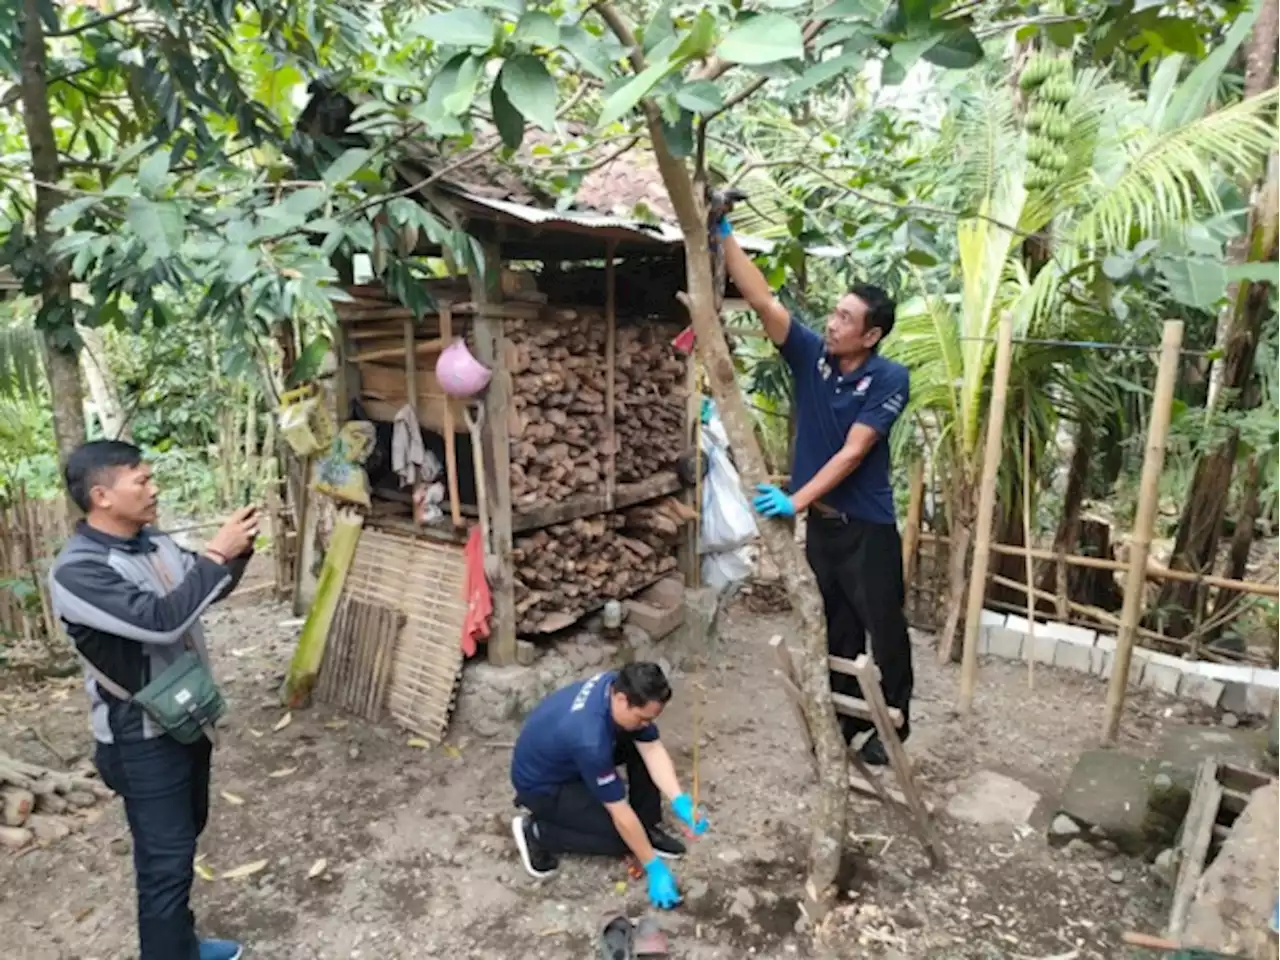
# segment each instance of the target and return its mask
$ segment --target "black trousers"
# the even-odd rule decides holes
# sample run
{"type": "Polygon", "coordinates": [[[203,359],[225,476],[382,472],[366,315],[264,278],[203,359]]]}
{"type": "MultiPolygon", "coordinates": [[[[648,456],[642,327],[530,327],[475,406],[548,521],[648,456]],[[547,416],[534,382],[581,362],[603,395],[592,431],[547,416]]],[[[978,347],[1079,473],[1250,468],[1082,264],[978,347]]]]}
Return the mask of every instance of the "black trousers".
{"type": "MultiPolygon", "coordinates": [[[[630,851],[615,827],[610,814],[581,779],[561,786],[550,794],[518,794],[516,804],[529,810],[538,829],[538,840],[551,853],[620,856],[630,851]]],[[[649,829],[658,825],[662,817],[661,795],[643,762],[633,738],[620,734],[616,742],[614,762],[625,767],[629,801],[642,825],[649,829]]]]}
{"type": "MultiPolygon", "coordinates": [[[[852,659],[866,652],[869,633],[872,653],[881,675],[886,703],[903,711],[904,722],[898,733],[904,740],[910,733],[909,705],[913,687],[912,652],[903,608],[905,601],[901,541],[896,526],[822,516],[811,510],[807,519],[806,554],[823,598],[829,654],[852,659]]],[[[831,685],[835,692],[861,698],[857,679],[832,672],[831,685]]],[[[869,721],[841,716],[840,721],[846,740],[873,726],[869,721]]]]}
{"type": "Polygon", "coordinates": [[[208,819],[211,748],[207,738],[186,746],[166,735],[150,740],[118,744],[98,744],[95,761],[104,783],[122,797],[132,836],[136,882],[140,960],[198,960],[199,947],[190,900],[197,841],[208,819]]]}

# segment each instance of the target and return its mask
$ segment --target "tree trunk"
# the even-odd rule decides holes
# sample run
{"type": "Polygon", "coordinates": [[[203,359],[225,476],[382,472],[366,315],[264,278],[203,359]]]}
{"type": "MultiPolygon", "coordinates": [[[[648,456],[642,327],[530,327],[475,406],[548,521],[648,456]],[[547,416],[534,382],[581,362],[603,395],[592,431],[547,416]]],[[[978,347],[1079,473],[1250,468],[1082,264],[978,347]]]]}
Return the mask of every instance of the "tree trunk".
{"type": "MultiPolygon", "coordinates": [[[[51,395],[54,432],[60,463],[86,438],[83,396],[77,354],[70,272],[65,261],[55,260],[50,253],[51,242],[47,226],[49,217],[61,202],[57,187],[61,174],[54,131],[49,107],[46,74],[46,52],[39,0],[23,0],[21,91],[24,123],[31,155],[31,173],[36,182],[34,220],[38,262],[42,263],[41,308],[40,326],[43,332],[43,352],[51,395]]],[[[73,516],[79,512],[68,496],[68,506],[73,516]]]]}
{"type": "MultiPolygon", "coordinates": [[[[1238,447],[1239,435],[1234,428],[1217,448],[1204,456],[1197,465],[1192,485],[1179,520],[1171,566],[1180,570],[1209,572],[1215,560],[1238,447]]],[[[1261,327],[1270,315],[1268,282],[1241,282],[1229,295],[1230,311],[1225,330],[1219,341],[1223,359],[1216,365],[1217,387],[1210,386],[1212,395],[1219,400],[1223,390],[1231,391],[1230,404],[1243,409],[1254,373],[1254,356],[1261,327]]],[[[1255,189],[1246,239],[1232,251],[1234,262],[1270,262],[1277,258],[1278,203],[1280,199],[1277,153],[1272,152],[1263,181],[1255,189]]],[[[1245,92],[1248,97],[1271,88],[1275,81],[1280,33],[1280,10],[1274,2],[1263,6],[1250,39],[1246,64],[1245,92]]],[[[1165,628],[1175,636],[1183,636],[1191,628],[1193,612],[1202,598],[1197,584],[1166,582],[1156,607],[1170,617],[1165,628]]],[[[1216,408],[1211,402],[1207,414],[1212,417],[1216,408]]]]}
{"type": "MultiPolygon", "coordinates": [[[[1088,487],[1088,473],[1094,450],[1094,432],[1088,421],[1082,421],[1078,426],[1063,499],[1062,511],[1053,541],[1053,551],[1063,554],[1075,552],[1079,540],[1082,510],[1088,487]]],[[[1039,588],[1059,596],[1058,615],[1065,616],[1068,612],[1061,600],[1070,596],[1068,581],[1070,572],[1065,565],[1054,564],[1043,570],[1039,579],[1039,588]]]]}
{"type": "MultiPolygon", "coordinates": [[[[811,921],[819,921],[834,904],[838,891],[837,877],[842,860],[848,789],[847,746],[837,722],[831,697],[823,610],[815,581],[802,552],[786,523],[765,519],[760,532],[778,568],[799,621],[804,653],[799,671],[806,721],[817,761],[819,793],[812,823],[809,878],[806,887],[811,921]]],[[[666,144],[660,111],[651,100],[642,103],[657,163],[684,236],[688,289],[685,301],[691,316],[699,355],[742,476],[749,488],[766,481],[765,462],[753,431],[753,418],[738,385],[731,356],[716,308],[705,205],[685,162],[675,157],[666,144]]],[[[630,51],[632,67],[639,73],[646,67],[630,27],[607,1],[596,7],[613,32],[630,51]]]]}
{"type": "Polygon", "coordinates": [[[108,366],[104,337],[99,329],[79,326],[78,331],[83,342],[81,361],[82,371],[105,438],[132,441],[131,429],[108,366]]]}

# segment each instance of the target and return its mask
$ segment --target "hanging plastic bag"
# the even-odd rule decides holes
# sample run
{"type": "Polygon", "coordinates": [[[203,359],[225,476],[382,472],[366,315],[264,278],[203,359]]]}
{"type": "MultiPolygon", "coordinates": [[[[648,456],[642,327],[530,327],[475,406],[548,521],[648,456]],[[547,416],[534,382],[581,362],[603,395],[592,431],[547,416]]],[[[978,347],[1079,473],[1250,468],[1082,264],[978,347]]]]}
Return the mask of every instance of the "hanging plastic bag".
{"type": "Polygon", "coordinates": [[[729,457],[727,437],[717,415],[712,411],[702,433],[702,448],[709,467],[703,481],[700,553],[712,554],[735,550],[758,535],[758,529],[749,503],[742,490],[738,473],[729,457]]]}
{"type": "Polygon", "coordinates": [[[716,553],[704,554],[701,564],[701,582],[718,593],[729,592],[750,578],[754,574],[753,551],[748,545],[735,550],[716,553]]]}
{"type": "Polygon", "coordinates": [[[362,421],[348,421],[334,439],[327,453],[318,462],[314,489],[318,492],[337,500],[369,508],[371,506],[368,479],[362,464],[368,459],[376,441],[376,433],[373,424],[362,421]]]}

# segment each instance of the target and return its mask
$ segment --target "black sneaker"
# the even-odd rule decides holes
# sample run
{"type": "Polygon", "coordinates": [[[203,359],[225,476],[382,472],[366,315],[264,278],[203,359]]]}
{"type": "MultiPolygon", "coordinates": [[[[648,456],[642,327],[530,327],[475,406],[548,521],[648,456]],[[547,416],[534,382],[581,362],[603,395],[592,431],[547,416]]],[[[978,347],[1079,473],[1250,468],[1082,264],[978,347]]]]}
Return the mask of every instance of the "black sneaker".
{"type": "Polygon", "coordinates": [[[678,859],[684,856],[687,851],[685,843],[679,839],[667,833],[659,825],[647,829],[649,839],[656,853],[666,859],[678,859]]]}
{"type": "Polygon", "coordinates": [[[542,879],[555,873],[559,865],[558,858],[541,846],[536,835],[536,826],[532,821],[521,814],[512,819],[512,831],[524,868],[534,879],[542,879]]]}
{"type": "Polygon", "coordinates": [[[874,734],[868,738],[860,749],[859,754],[864,763],[870,766],[887,766],[890,761],[883,744],[878,734],[874,734]]]}

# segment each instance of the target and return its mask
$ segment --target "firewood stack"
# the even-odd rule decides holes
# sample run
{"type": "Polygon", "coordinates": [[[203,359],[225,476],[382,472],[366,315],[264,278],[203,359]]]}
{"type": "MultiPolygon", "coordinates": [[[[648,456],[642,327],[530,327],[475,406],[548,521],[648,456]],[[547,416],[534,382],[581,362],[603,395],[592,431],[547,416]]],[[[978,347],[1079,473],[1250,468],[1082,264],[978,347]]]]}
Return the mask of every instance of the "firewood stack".
{"type": "Polygon", "coordinates": [[[509,422],[512,500],[515,511],[524,513],[540,504],[562,501],[573,495],[603,490],[605,474],[605,420],[607,381],[605,358],[606,327],[601,316],[584,311],[557,310],[544,320],[509,320],[506,327],[514,409],[509,422]]]}
{"type": "Polygon", "coordinates": [[[684,524],[692,517],[690,508],[672,496],[611,514],[603,514],[545,528],[515,540],[513,555],[516,571],[515,595],[518,631],[523,634],[551,633],[569,626],[610,599],[623,599],[647,586],[678,566],[676,550],[684,524]]]}
{"type": "Polygon", "coordinates": [[[646,324],[642,326],[619,326],[616,344],[615,401],[617,444],[616,467],[617,483],[624,484],[642,481],[661,471],[673,469],[677,458],[685,446],[685,411],[687,394],[686,359],[671,346],[671,341],[680,331],[667,325],[646,324]]]}
{"type": "Polygon", "coordinates": [[[93,807],[99,800],[110,799],[115,794],[96,778],[92,767],[85,767],[69,772],[58,772],[0,753],[0,848],[21,849],[34,842],[47,843],[61,839],[83,827],[81,812],[93,807]]]}

